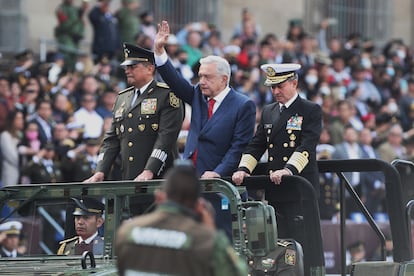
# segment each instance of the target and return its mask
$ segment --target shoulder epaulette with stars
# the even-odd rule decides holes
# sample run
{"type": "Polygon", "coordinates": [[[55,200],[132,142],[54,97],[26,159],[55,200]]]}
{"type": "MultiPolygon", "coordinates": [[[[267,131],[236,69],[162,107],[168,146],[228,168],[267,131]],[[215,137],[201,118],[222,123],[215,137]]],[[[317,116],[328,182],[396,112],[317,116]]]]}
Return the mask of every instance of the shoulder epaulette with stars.
{"type": "Polygon", "coordinates": [[[78,239],[78,236],[73,237],[59,242],[59,244],[67,243],[75,240],[78,239]]]}
{"type": "Polygon", "coordinates": [[[170,87],[165,83],[159,82],[158,81],[156,85],[159,87],[169,89],[170,87]]]}
{"type": "Polygon", "coordinates": [[[293,244],[292,242],[285,240],[280,240],[282,241],[279,241],[278,240],[277,245],[281,246],[286,247],[293,244]]]}
{"type": "Polygon", "coordinates": [[[118,92],[118,94],[122,94],[129,91],[133,90],[135,88],[132,86],[130,87],[129,87],[125,89],[118,92]]]}

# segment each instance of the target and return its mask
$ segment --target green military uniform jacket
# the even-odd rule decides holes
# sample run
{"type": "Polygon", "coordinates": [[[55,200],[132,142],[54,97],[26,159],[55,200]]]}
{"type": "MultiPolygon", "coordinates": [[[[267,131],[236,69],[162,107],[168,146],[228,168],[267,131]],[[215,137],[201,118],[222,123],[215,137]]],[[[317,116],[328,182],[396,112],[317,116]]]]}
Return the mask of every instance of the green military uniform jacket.
{"type": "Polygon", "coordinates": [[[136,100],[133,106],[129,106],[133,98],[135,89],[131,87],[119,92],[113,111],[113,118],[110,130],[105,134],[99,156],[97,170],[103,172],[107,175],[118,153],[121,155],[122,167],[122,178],[126,180],[132,180],[141,173],[144,169],[150,170],[154,173],[154,177],[160,177],[171,166],[174,159],[178,158],[177,138],[180,131],[184,114],[183,106],[181,102],[170,89],[167,85],[153,81],[141,95],[136,100]]]}
{"type": "Polygon", "coordinates": [[[60,167],[60,163],[55,161],[52,166],[50,172],[42,162],[40,159],[39,162],[30,161],[27,165],[22,171],[22,175],[26,176],[30,178],[30,183],[32,184],[53,183],[62,182],[63,178],[62,173],[60,167]]]}
{"type": "Polygon", "coordinates": [[[303,254],[302,249],[297,247],[299,244],[292,240],[283,240],[281,239],[277,241],[277,245],[274,250],[271,251],[264,256],[256,256],[249,260],[249,275],[268,275],[287,276],[291,276],[304,275],[303,270],[303,254]]]}
{"type": "Polygon", "coordinates": [[[84,36],[84,25],[80,15],[81,12],[80,9],[72,5],[67,4],[63,4],[58,7],[56,11],[56,15],[59,21],[58,26],[55,27],[54,32],[56,38],[58,42],[68,48],[65,50],[76,52],[78,43],[84,36]]]}
{"type": "Polygon", "coordinates": [[[136,14],[136,12],[126,7],[123,7],[117,12],[116,17],[117,17],[120,31],[120,35],[121,39],[123,42],[134,43],[135,41],[135,36],[139,33],[140,29],[140,23],[139,19],[136,14]]]}
{"type": "Polygon", "coordinates": [[[195,275],[201,276],[206,275],[247,275],[247,266],[236,254],[225,235],[221,232],[217,232],[198,222],[194,213],[190,210],[170,202],[161,205],[152,213],[140,216],[124,223],[120,228],[117,235],[115,248],[118,261],[117,265],[121,276],[127,270],[136,272],[186,276],[195,275]]]}
{"type": "Polygon", "coordinates": [[[74,160],[67,158],[62,162],[62,168],[66,173],[66,175],[70,176],[70,178],[65,181],[72,182],[80,182],[92,176],[95,172],[96,168],[96,163],[95,166],[91,163],[88,159],[86,154],[82,153],[81,153],[76,156],[75,160],[74,160]]]}
{"type": "Polygon", "coordinates": [[[103,255],[104,243],[104,238],[100,236],[96,236],[91,242],[91,243],[87,245],[83,245],[79,244],[79,236],[76,236],[69,239],[64,240],[59,243],[59,248],[57,252],[57,255],[80,255],[86,250],[92,251],[94,255],[103,255]]]}

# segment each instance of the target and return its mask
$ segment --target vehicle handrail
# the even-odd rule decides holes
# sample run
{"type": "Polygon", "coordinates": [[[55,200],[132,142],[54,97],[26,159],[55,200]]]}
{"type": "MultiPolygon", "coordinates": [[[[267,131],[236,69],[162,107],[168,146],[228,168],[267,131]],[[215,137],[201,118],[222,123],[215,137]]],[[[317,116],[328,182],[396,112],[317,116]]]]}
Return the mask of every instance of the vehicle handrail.
{"type": "Polygon", "coordinates": [[[395,167],[385,161],[377,159],[354,159],[350,160],[319,160],[318,163],[319,173],[330,172],[352,172],[375,171],[382,171],[385,177],[386,199],[388,209],[390,224],[394,247],[393,248],[393,257],[395,262],[402,262],[412,260],[412,254],[409,242],[409,235],[407,227],[406,228],[407,222],[406,216],[400,214],[405,214],[405,205],[403,202],[403,195],[400,176],[395,167]]]}
{"type": "MultiPolygon", "coordinates": [[[[308,248],[312,250],[312,254],[306,254],[306,249],[304,246],[304,258],[307,258],[307,262],[309,265],[310,275],[315,276],[325,275],[324,257],[321,234],[320,222],[319,207],[315,190],[310,182],[301,176],[283,176],[282,181],[280,185],[275,185],[270,179],[268,175],[255,175],[245,178],[242,185],[246,187],[248,191],[250,190],[265,189],[270,186],[274,189],[285,189],[289,186],[289,192],[297,195],[297,201],[304,205],[304,214],[303,218],[306,229],[305,230],[309,238],[308,240],[307,238],[308,248]]],[[[228,177],[223,179],[231,181],[228,177]]]]}

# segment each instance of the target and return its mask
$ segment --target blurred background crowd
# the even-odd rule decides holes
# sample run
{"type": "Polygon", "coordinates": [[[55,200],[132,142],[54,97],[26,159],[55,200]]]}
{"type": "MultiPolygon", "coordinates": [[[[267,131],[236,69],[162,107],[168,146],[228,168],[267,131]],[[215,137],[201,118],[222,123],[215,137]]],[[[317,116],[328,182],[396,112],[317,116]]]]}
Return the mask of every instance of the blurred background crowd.
{"type": "MultiPolygon", "coordinates": [[[[301,19],[290,19],[286,33],[264,33],[251,9],[242,8],[240,22],[235,22],[231,39],[224,42],[219,26],[205,22],[191,22],[169,37],[167,51],[176,69],[190,82],[197,83],[198,60],[207,55],[218,55],[227,59],[231,65],[232,73],[231,86],[253,99],[257,106],[257,120],[263,106],[273,101],[271,91],[263,85],[264,75],[259,66],[266,63],[298,63],[302,65],[299,75],[299,95],[321,105],[323,112],[323,130],[317,150],[320,159],[378,158],[390,163],[394,159],[414,160],[414,48],[400,39],[391,39],[382,47],[376,46],[375,39],[367,39],[357,32],[327,38],[327,30],[338,22],[332,18],[322,19],[316,32],[309,32],[301,19]]],[[[102,0],[93,5],[86,1],[76,7],[71,0],[64,0],[56,8],[56,23],[54,36],[58,46],[56,50],[47,52],[46,60],[41,62],[37,53],[30,49],[14,53],[13,59],[0,72],[0,107],[1,183],[2,187],[26,183],[66,182],[81,181],[93,174],[101,139],[112,121],[112,108],[118,92],[127,87],[123,70],[118,64],[123,60],[122,42],[130,42],[151,50],[156,29],[153,11],[142,10],[137,0],[123,0],[120,9],[111,10],[108,0],[102,0]],[[91,25],[93,32],[90,52],[79,52],[86,25],[91,25]]],[[[384,176],[380,173],[350,173],[347,177],[372,213],[385,212],[384,197],[384,176]]],[[[321,218],[330,219],[337,211],[338,194],[337,189],[338,180],[332,174],[321,174],[321,218]]],[[[177,142],[182,147],[189,121],[187,117],[183,123],[182,134],[177,142]]],[[[114,168],[111,178],[117,180],[119,173],[114,168]]]]}

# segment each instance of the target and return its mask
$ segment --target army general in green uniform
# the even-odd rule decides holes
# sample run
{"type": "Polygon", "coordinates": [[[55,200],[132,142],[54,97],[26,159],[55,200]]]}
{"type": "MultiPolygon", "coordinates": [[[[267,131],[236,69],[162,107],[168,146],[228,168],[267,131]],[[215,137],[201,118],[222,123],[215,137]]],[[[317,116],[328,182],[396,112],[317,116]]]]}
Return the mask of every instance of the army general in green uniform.
{"type": "Polygon", "coordinates": [[[125,43],[124,47],[125,61],[120,65],[125,67],[125,72],[128,83],[132,86],[120,92],[114,105],[111,129],[105,134],[98,159],[98,164],[95,174],[85,181],[90,182],[103,181],[108,174],[117,155],[121,154],[122,166],[122,179],[142,181],[162,177],[163,173],[171,166],[174,159],[178,157],[177,138],[181,127],[184,114],[182,104],[168,86],[162,83],[157,83],[154,79],[155,68],[153,52],[125,43]]]}
{"type": "Polygon", "coordinates": [[[192,164],[184,165],[179,165],[171,169],[167,174],[167,178],[161,189],[155,193],[155,199],[158,206],[154,212],[136,217],[123,223],[117,233],[115,247],[117,258],[117,265],[120,275],[178,275],[185,276],[196,275],[200,276],[207,275],[247,275],[246,264],[236,254],[224,233],[215,229],[212,213],[209,211],[207,203],[200,198],[201,187],[192,164]]]}

